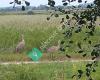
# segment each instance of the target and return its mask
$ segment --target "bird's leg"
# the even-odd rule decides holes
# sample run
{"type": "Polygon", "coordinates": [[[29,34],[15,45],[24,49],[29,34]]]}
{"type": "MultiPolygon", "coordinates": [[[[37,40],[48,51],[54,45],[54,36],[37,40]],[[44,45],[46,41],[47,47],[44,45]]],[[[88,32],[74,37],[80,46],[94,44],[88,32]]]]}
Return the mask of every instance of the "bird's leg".
{"type": "Polygon", "coordinates": [[[52,52],[52,60],[54,60],[54,56],[52,52]]]}
{"type": "Polygon", "coordinates": [[[52,53],[50,53],[50,58],[52,61],[52,53]]]}
{"type": "Polygon", "coordinates": [[[53,52],[52,54],[52,60],[54,61],[55,60],[55,56],[53,52]]]}

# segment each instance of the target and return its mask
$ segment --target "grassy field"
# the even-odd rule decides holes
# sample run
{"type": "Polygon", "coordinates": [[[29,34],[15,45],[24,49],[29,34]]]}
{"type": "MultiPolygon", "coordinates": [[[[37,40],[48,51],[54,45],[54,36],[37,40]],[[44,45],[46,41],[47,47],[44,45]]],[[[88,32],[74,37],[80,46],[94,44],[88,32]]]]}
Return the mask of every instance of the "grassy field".
{"type": "MultiPolygon", "coordinates": [[[[85,64],[88,62],[74,62],[76,63],[70,62],[65,62],[63,63],[53,63],[43,64],[45,63],[37,64],[29,64],[13,65],[0,65],[0,80],[77,80],[77,78],[72,78],[74,79],[70,78],[75,74],[78,72],[76,71],[81,69],[85,72],[84,73],[81,80],[86,80],[85,71],[85,64]]],[[[92,72],[92,76],[94,80],[100,80],[100,75],[99,77],[100,72],[100,68],[98,67],[95,69],[97,70],[96,73],[92,72]]],[[[100,64],[99,65],[100,67],[100,64]]]]}
{"type": "MultiPolygon", "coordinates": [[[[62,14],[58,19],[54,17],[49,21],[46,20],[46,19],[48,15],[41,15],[37,14],[39,15],[4,15],[0,16],[0,62],[19,61],[28,61],[32,60],[28,58],[26,54],[29,51],[33,48],[39,48],[43,45],[41,43],[45,42],[54,32],[60,24],[60,21],[62,17],[62,14]],[[16,54],[15,52],[15,48],[19,41],[21,34],[25,35],[24,36],[25,41],[26,45],[24,50],[19,54],[16,54]]],[[[78,80],[76,79],[71,79],[72,75],[76,73],[78,69],[83,69],[85,72],[85,64],[88,62],[65,62],[63,63],[50,63],[43,64],[45,63],[34,64],[30,64],[12,65],[0,65],[0,80],[78,80]]],[[[66,50],[66,53],[63,53],[59,51],[54,53],[54,56],[55,60],[65,60],[67,59],[65,55],[67,53],[73,54],[73,56],[72,57],[76,59],[82,59],[82,57],[81,55],[77,53],[77,49],[78,50],[76,45],[77,41],[82,41],[85,36],[84,32],[85,30],[86,29],[79,34],[74,34],[73,38],[71,38],[74,42],[73,46],[71,46],[71,48],[66,50]],[[74,52],[75,49],[76,52],[74,52]]],[[[92,46],[96,43],[100,43],[100,27],[98,26],[97,26],[94,37],[91,37],[92,42],[92,46]]],[[[63,38],[63,37],[61,33],[63,33],[58,31],[58,35],[52,40],[50,44],[47,45],[47,48],[54,45],[57,45],[58,40],[63,38]]],[[[39,60],[42,61],[47,61],[53,60],[50,58],[50,54],[45,51],[43,51],[43,57],[39,60]]],[[[98,66],[96,74],[94,73],[92,73],[94,80],[100,80],[100,75],[99,77],[100,72],[100,68],[98,66]]],[[[91,51],[91,47],[85,42],[84,41],[82,45],[88,54],[89,55],[91,51]]],[[[84,74],[81,80],[86,80],[85,73],[84,74]]],[[[89,58],[88,56],[84,59],[88,59],[89,58]]],[[[99,23],[99,22],[100,21],[96,22],[99,23]]],[[[100,64],[99,65],[100,67],[100,64]]]]}
{"type": "MultiPolygon", "coordinates": [[[[58,29],[56,28],[61,24],[59,23],[62,17],[61,15],[58,19],[54,17],[49,21],[46,20],[46,19],[48,15],[2,15],[4,16],[0,16],[0,61],[26,61],[28,60],[27,57],[26,53],[32,49],[33,48],[39,48],[41,47],[41,43],[45,42],[53,33],[53,32],[58,29]],[[15,48],[17,44],[19,41],[21,34],[25,35],[24,36],[24,37],[26,44],[25,48],[21,54],[16,54],[15,52],[15,48]]],[[[84,37],[85,36],[84,31],[80,33],[82,35],[74,34],[74,37],[71,39],[74,41],[74,45],[69,49],[67,49],[66,53],[68,53],[72,54],[77,57],[79,57],[76,55],[82,56],[77,53],[73,52],[75,49],[77,52],[76,42],[80,40],[81,41],[84,37]]],[[[93,43],[91,44],[94,45],[94,43],[99,43],[100,41],[100,27],[97,27],[96,29],[95,36],[92,38],[91,39],[93,43]]],[[[51,43],[47,45],[47,48],[54,45],[57,45],[58,40],[63,38],[64,37],[60,35],[62,35],[61,32],[58,32],[58,34],[51,43]]],[[[55,57],[57,57],[57,59],[64,58],[65,54],[58,54],[57,53],[62,53],[60,52],[55,53],[55,57]],[[60,56],[62,57],[59,57],[60,56]]],[[[49,53],[48,55],[47,53],[45,57],[45,53],[41,60],[48,60],[49,53]]],[[[88,45],[84,42],[83,46],[84,46],[87,50],[89,54],[91,50],[88,50],[86,46],[88,45]]],[[[47,51],[42,52],[44,53],[47,51]]]]}
{"type": "MultiPolygon", "coordinates": [[[[55,32],[56,27],[58,27],[59,23],[58,25],[59,20],[57,21],[56,22],[56,18],[51,19],[51,21],[47,21],[47,19],[46,21],[47,15],[32,15],[34,16],[22,15],[24,16],[20,15],[16,16],[17,15],[7,15],[3,16],[0,16],[0,56],[1,54],[0,58],[0,61],[7,59],[5,60],[9,61],[22,59],[24,58],[21,58],[28,52],[26,51],[28,51],[35,47],[38,48],[43,45],[40,44],[45,41],[49,38],[50,34],[51,36],[54,30],[55,32]],[[25,49],[22,53],[21,55],[20,53],[20,57],[14,53],[15,48],[17,44],[19,41],[21,34],[25,35],[24,36],[24,37],[26,44],[25,49]],[[11,59],[12,58],[14,59],[11,59]],[[22,55],[22,57],[21,56],[22,55]]],[[[55,37],[55,38],[51,44],[48,45],[57,44],[58,37],[55,37]]]]}
{"type": "Polygon", "coordinates": [[[46,22],[46,17],[48,17],[44,15],[26,16],[28,15],[24,16],[17,16],[11,15],[13,16],[0,16],[0,40],[1,44],[0,42],[0,48],[7,48],[12,47],[16,45],[21,34],[24,34],[24,36],[26,43],[26,47],[29,48],[35,47],[39,47],[41,42],[46,40],[49,36],[54,30],[55,29],[57,28],[54,28],[58,26],[58,22],[54,19],[48,22],[47,20],[46,22]]]}

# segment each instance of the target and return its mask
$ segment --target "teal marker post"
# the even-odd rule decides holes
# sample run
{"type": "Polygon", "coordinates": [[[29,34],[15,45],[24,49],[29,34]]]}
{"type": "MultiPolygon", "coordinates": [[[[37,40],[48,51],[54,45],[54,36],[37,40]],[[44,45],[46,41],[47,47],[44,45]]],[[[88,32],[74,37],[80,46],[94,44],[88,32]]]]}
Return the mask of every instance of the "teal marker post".
{"type": "Polygon", "coordinates": [[[37,61],[41,58],[43,54],[42,53],[39,49],[35,48],[34,48],[29,52],[28,53],[28,57],[32,59],[33,61],[37,61]]]}

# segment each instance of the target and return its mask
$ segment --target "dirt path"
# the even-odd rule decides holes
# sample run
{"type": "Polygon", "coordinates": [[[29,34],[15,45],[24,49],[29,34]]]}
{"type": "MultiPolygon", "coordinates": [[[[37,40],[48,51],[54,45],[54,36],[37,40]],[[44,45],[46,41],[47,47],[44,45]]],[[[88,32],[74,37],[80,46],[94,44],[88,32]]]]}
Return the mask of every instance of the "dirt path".
{"type": "Polygon", "coordinates": [[[0,62],[0,65],[8,65],[13,64],[17,65],[24,64],[43,64],[41,63],[46,64],[50,63],[48,64],[53,63],[57,63],[70,62],[93,62],[95,60],[67,60],[63,61],[42,61],[32,62],[34,61],[26,62],[0,62]]]}

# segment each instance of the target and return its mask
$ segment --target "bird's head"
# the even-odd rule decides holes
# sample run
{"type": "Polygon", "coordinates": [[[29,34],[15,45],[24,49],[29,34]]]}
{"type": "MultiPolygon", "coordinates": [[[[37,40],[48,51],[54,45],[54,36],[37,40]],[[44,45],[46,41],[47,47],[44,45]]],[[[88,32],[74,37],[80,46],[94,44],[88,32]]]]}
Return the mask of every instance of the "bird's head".
{"type": "Polygon", "coordinates": [[[24,36],[25,35],[21,34],[21,41],[24,41],[24,36]]]}

